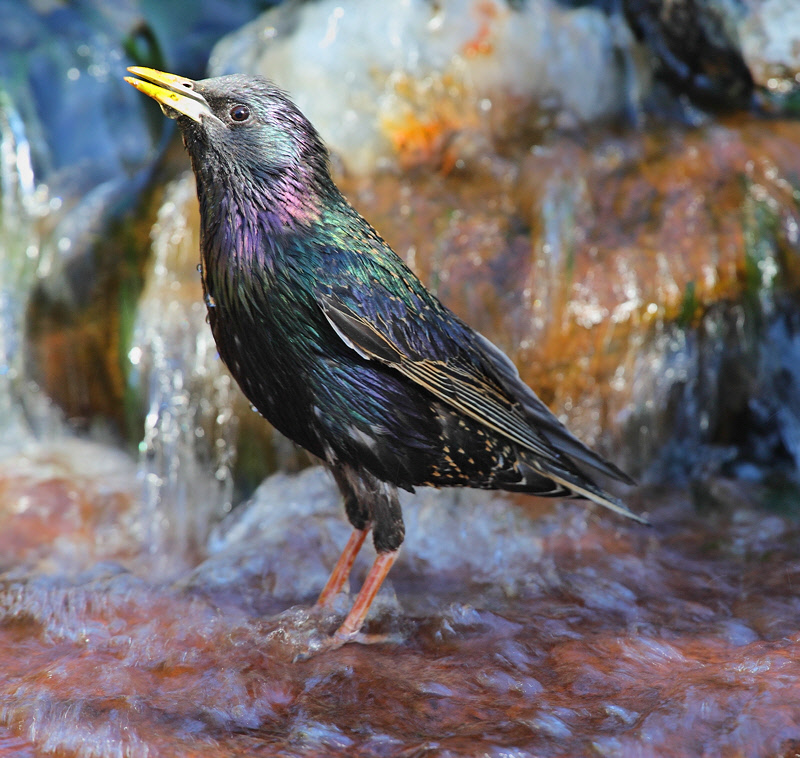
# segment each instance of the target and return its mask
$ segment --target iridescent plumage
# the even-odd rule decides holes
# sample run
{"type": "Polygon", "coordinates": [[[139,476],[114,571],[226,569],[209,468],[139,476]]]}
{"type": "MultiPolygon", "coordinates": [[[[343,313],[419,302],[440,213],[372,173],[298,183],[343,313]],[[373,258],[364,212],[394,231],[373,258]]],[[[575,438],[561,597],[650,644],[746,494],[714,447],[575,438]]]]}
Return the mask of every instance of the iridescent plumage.
{"type": "Polygon", "coordinates": [[[252,403],[277,429],[327,463],[343,493],[347,515],[357,531],[320,600],[325,601],[341,588],[364,533],[371,528],[380,558],[354,608],[331,643],[332,647],[354,637],[404,535],[396,487],[412,490],[418,485],[475,487],[527,492],[548,496],[576,495],[590,499],[624,515],[644,521],[593,482],[586,469],[629,483],[629,476],[576,440],[522,381],[507,356],[442,305],[341,194],[330,177],[327,152],[313,126],[280,90],[262,77],[231,76],[194,82],[147,69],[131,69],[148,81],[128,80],[163,104],[166,114],[177,117],[196,177],[201,211],[201,258],[210,323],[221,357],[252,403]]]}

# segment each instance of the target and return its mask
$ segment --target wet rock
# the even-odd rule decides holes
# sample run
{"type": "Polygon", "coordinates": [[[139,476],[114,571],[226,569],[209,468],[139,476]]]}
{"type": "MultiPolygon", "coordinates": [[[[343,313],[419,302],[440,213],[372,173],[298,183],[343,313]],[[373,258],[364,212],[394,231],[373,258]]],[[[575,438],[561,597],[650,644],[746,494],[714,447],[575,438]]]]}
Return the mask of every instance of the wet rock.
{"type": "Polygon", "coordinates": [[[413,166],[459,160],[460,145],[473,141],[473,133],[495,139],[555,125],[577,124],[616,116],[632,105],[645,77],[632,56],[630,35],[620,19],[588,6],[570,9],[556,2],[508,3],[503,0],[452,0],[437,4],[394,2],[363,6],[326,0],[310,4],[288,3],[268,12],[216,45],[209,65],[212,76],[241,71],[266,75],[291,92],[296,101],[353,173],[369,173],[381,165],[413,166]],[[581,50],[578,58],[568,51],[581,50]]]}
{"type": "MultiPolygon", "coordinates": [[[[800,532],[794,522],[738,502],[736,509],[697,516],[680,493],[639,492],[631,505],[648,509],[656,527],[649,529],[596,514],[579,503],[543,506],[528,497],[509,499],[484,492],[423,490],[402,500],[408,528],[405,548],[367,623],[385,641],[371,646],[353,645],[294,664],[294,654],[335,627],[348,603],[344,596],[330,614],[308,609],[348,531],[333,481],[322,469],[275,477],[217,527],[206,561],[173,581],[155,565],[145,543],[90,537],[101,533],[107,499],[129,487],[127,469],[97,447],[62,453],[58,466],[44,458],[1,471],[0,510],[5,530],[26,517],[26,503],[36,512],[61,515],[60,541],[43,536],[34,555],[27,546],[12,553],[19,565],[0,574],[1,747],[82,756],[118,754],[203,755],[404,755],[420,749],[459,754],[565,755],[717,754],[772,755],[785,753],[799,737],[794,716],[800,707],[796,592],[800,532]],[[62,507],[64,488],[78,507],[62,507]],[[36,483],[21,500],[23,478],[36,483]],[[63,476],[62,489],[40,485],[63,476]]],[[[353,580],[359,582],[370,555],[364,555],[353,580]]]]}
{"type": "Polygon", "coordinates": [[[743,58],[737,31],[739,22],[746,14],[745,5],[737,1],[715,0],[625,0],[623,5],[626,17],[639,38],[647,45],[655,60],[658,73],[671,83],[678,91],[697,99],[701,104],[737,108],[750,106],[754,81],[743,58]]]}
{"type": "Polygon", "coordinates": [[[658,77],[668,82],[675,92],[688,96],[702,107],[733,109],[757,106],[773,111],[796,113],[799,87],[796,75],[799,70],[800,17],[797,4],[788,0],[627,0],[623,4],[625,15],[632,28],[650,51],[658,77]]]}
{"type": "Polygon", "coordinates": [[[122,560],[137,553],[143,545],[136,539],[142,525],[137,524],[134,506],[139,496],[135,467],[127,456],[113,449],[91,443],[65,439],[44,444],[28,442],[13,455],[5,455],[0,464],[0,570],[6,574],[51,573],[58,576],[85,570],[106,559],[122,560]]]}
{"type": "Polygon", "coordinates": [[[135,24],[138,16],[132,3],[120,3],[108,11],[109,19],[90,6],[82,11],[65,6],[44,8],[32,4],[4,0],[2,7],[4,22],[0,35],[0,76],[22,116],[31,144],[32,166],[36,181],[44,185],[54,203],[43,224],[43,252],[46,262],[41,272],[47,283],[49,297],[74,307],[89,298],[97,277],[86,277],[87,267],[94,273],[96,262],[90,261],[97,239],[108,232],[109,216],[136,192],[137,186],[131,168],[144,168],[151,146],[135,116],[141,105],[117,83],[124,68],[123,40],[135,24]]]}
{"type": "Polygon", "coordinates": [[[797,90],[798,84],[797,76],[800,71],[800,8],[790,0],[759,0],[748,3],[748,13],[740,25],[742,52],[755,82],[760,86],[777,95],[790,95],[797,90]]]}
{"type": "Polygon", "coordinates": [[[137,4],[142,20],[135,32],[136,36],[127,46],[129,53],[135,50],[137,61],[159,67],[159,61],[163,61],[167,71],[175,71],[192,78],[201,78],[206,70],[209,51],[222,36],[238,29],[269,7],[279,4],[282,0],[237,0],[236,4],[224,0],[205,0],[201,3],[182,4],[154,2],[139,0],[137,4]]]}

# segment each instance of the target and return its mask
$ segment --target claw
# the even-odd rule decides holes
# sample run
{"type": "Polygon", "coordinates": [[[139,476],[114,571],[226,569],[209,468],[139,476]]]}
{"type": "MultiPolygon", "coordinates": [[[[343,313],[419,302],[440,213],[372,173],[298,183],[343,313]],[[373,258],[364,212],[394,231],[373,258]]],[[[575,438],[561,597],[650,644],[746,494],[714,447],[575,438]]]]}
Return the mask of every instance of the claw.
{"type": "Polygon", "coordinates": [[[342,634],[338,631],[332,635],[321,640],[311,643],[306,649],[295,655],[293,659],[294,663],[305,661],[320,654],[336,650],[348,643],[357,643],[363,645],[370,645],[390,643],[398,644],[403,640],[398,634],[369,634],[361,632],[356,632],[349,634],[342,634]]]}

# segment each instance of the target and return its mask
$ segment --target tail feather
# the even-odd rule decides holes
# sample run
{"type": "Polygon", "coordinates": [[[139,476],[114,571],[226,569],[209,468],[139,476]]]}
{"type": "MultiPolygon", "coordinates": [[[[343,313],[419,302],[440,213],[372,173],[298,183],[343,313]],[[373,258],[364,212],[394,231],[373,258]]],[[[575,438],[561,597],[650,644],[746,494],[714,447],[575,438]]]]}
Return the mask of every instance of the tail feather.
{"type": "Polygon", "coordinates": [[[638,522],[647,525],[651,524],[645,517],[635,513],[628,508],[622,501],[597,487],[592,485],[586,485],[582,486],[574,482],[562,479],[556,475],[551,473],[550,477],[555,481],[570,489],[574,493],[605,507],[618,514],[632,519],[638,522]]]}
{"type": "MultiPolygon", "coordinates": [[[[524,473],[527,468],[531,479],[539,482],[543,476],[555,483],[564,491],[569,494],[590,500],[616,513],[646,525],[650,525],[649,521],[644,517],[631,511],[621,500],[606,492],[587,477],[579,473],[565,470],[556,470],[552,467],[548,466],[547,470],[533,462],[524,462],[520,461],[519,464],[524,473]]],[[[555,490],[552,494],[557,494],[555,490]]]]}

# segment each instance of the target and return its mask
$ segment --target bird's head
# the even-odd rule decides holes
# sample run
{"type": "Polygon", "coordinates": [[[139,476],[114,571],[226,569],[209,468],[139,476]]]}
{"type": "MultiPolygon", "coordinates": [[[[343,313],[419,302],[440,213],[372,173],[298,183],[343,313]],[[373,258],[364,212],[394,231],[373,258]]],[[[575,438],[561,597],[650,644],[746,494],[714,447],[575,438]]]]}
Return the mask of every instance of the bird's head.
{"type": "Polygon", "coordinates": [[[157,101],[166,115],[177,120],[196,170],[202,171],[204,167],[225,169],[237,175],[245,172],[251,176],[269,177],[294,172],[304,167],[327,173],[327,152],[315,129],[285,94],[269,80],[257,76],[231,75],[197,81],[143,67],[130,67],[128,71],[140,78],[126,77],[126,81],[157,101]]]}

